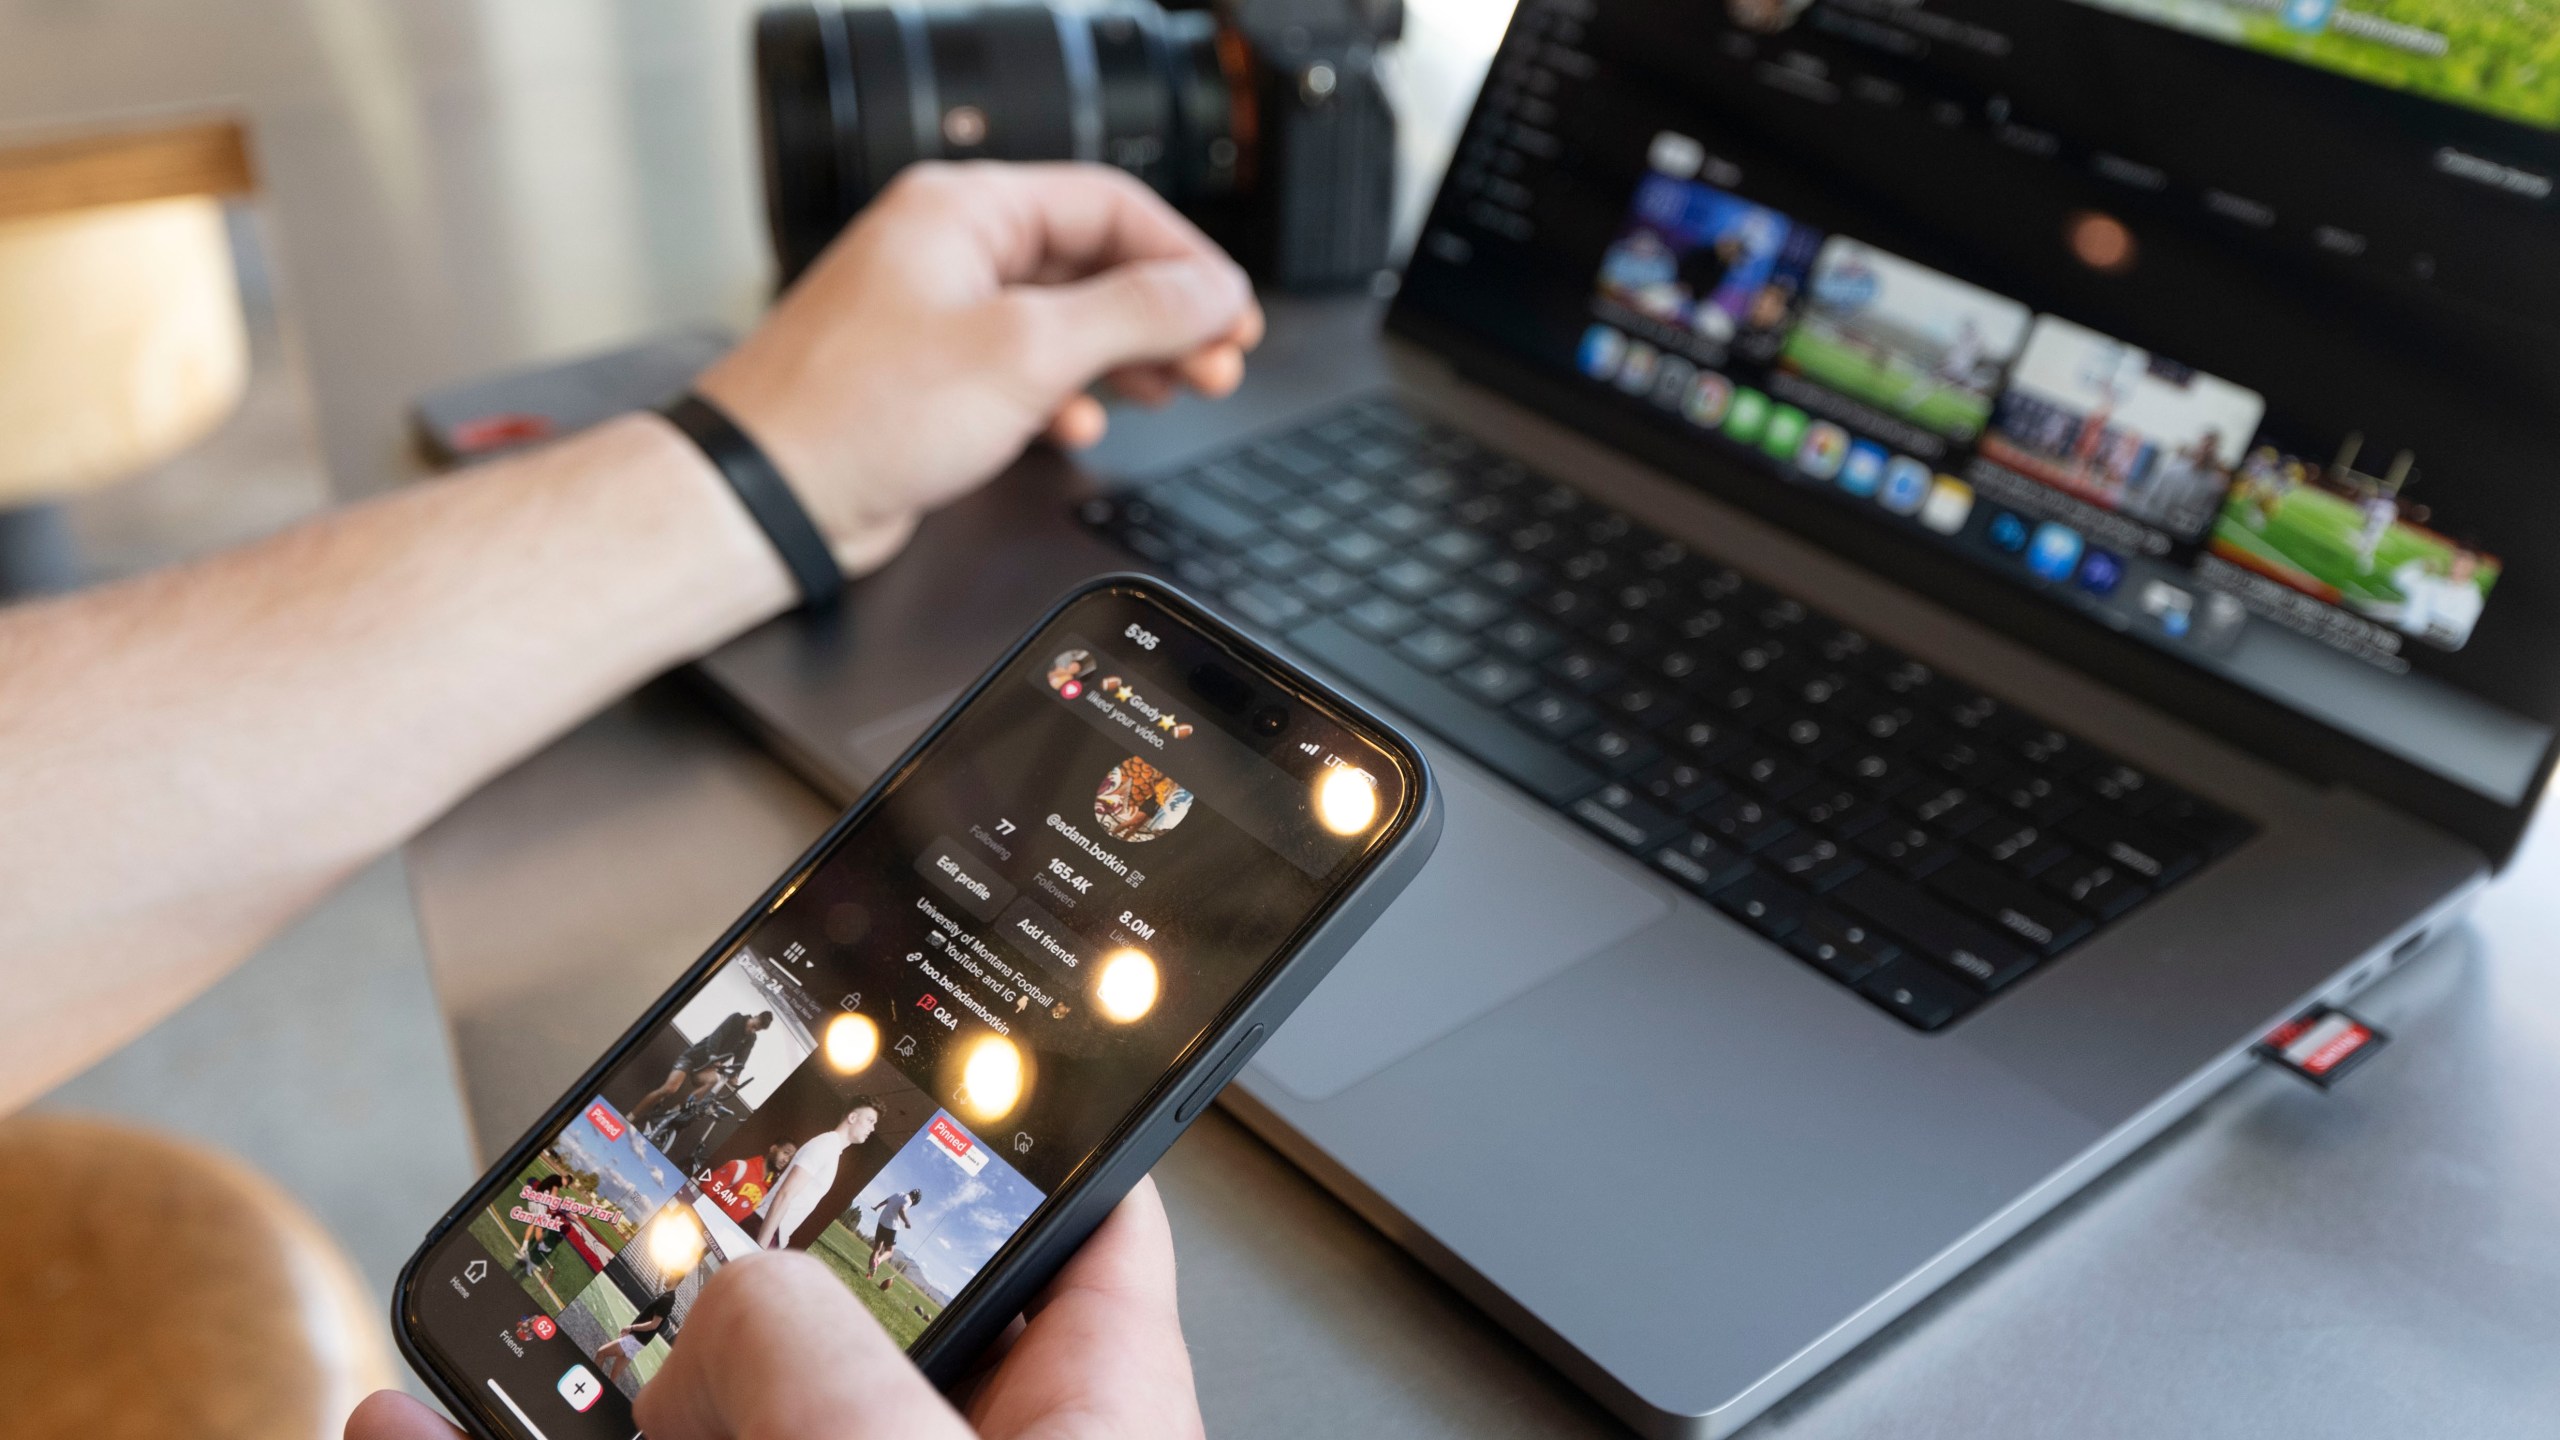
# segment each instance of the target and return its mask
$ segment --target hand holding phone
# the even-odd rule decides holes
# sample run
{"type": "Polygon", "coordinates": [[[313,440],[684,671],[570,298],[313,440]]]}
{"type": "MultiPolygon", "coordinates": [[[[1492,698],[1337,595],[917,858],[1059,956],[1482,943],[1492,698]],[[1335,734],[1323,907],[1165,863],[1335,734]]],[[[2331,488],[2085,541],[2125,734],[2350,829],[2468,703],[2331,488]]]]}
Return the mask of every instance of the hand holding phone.
{"type": "Polygon", "coordinates": [[[723,1267],[768,1251],[805,1251],[935,1383],[949,1384],[1049,1279],[1410,877],[1436,838],[1437,810],[1419,751],[1386,727],[1154,582],[1122,577],[1081,589],[1019,644],[447,1215],[405,1272],[394,1315],[405,1351],[458,1417],[481,1434],[559,1440],[633,1434],[632,1399],[670,1360],[676,1335],[737,1303],[703,1287],[723,1267]]]}

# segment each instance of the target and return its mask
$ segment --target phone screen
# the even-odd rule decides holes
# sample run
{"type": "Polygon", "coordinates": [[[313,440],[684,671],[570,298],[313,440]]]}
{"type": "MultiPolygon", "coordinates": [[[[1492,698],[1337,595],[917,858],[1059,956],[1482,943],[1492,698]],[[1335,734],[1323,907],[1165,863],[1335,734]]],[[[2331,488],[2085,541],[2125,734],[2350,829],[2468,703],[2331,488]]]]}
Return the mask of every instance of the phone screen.
{"type": "Polygon", "coordinates": [[[1403,753],[1134,588],[1090,592],[1056,615],[838,837],[673,997],[521,1162],[494,1174],[415,1270],[408,1306],[413,1337],[490,1416],[553,1439],[632,1436],[631,1400],[664,1360],[702,1284],[726,1262],[759,1248],[806,1250],[832,1269],[890,1333],[911,1348],[1247,996],[1409,819],[1418,779],[1403,753]]]}

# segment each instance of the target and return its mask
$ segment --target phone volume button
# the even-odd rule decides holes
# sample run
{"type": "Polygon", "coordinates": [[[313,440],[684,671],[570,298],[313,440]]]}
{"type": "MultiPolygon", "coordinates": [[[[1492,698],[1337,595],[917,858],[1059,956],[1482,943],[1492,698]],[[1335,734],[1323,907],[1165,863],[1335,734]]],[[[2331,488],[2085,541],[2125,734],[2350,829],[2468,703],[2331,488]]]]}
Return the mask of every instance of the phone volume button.
{"type": "Polygon", "coordinates": [[[1174,1117],[1176,1125],[1188,1125],[1230,1082],[1254,1052],[1265,1032],[1265,1025],[1256,1023],[1231,1044],[1227,1052],[1210,1071],[1178,1105],[1174,1117]]]}

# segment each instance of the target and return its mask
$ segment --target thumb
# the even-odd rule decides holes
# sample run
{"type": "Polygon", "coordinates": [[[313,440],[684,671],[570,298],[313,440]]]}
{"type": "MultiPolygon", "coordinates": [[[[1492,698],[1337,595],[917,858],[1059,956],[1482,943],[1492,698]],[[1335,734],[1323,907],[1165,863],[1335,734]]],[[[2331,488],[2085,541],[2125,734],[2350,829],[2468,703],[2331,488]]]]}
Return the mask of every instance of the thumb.
{"type": "Polygon", "coordinates": [[[1019,311],[1033,340],[1021,357],[1037,384],[1062,393],[1079,389],[1109,371],[1126,366],[1178,360],[1215,341],[1229,338],[1256,308],[1250,284],[1241,269],[1221,255],[1129,261],[1085,279],[1059,285],[1018,287],[1007,298],[1019,311]]]}
{"type": "Polygon", "coordinates": [[[721,1440],[773,1436],[894,1436],[914,1440],[968,1440],[968,1428],[873,1317],[824,1263],[799,1252],[754,1255],[726,1265],[702,1288],[664,1365],[642,1391],[634,1415],[651,1440],[721,1440]]]}

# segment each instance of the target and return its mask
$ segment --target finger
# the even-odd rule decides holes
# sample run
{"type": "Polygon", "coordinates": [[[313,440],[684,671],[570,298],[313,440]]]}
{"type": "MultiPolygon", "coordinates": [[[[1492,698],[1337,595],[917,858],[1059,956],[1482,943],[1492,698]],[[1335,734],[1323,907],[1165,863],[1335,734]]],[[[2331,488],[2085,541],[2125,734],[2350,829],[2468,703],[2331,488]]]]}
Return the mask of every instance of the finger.
{"type": "Polygon", "coordinates": [[[1081,281],[1056,286],[1017,288],[1004,297],[1017,326],[1012,355],[1031,385],[1058,390],[1080,389],[1095,377],[1130,365],[1170,363],[1231,333],[1251,303],[1250,288],[1241,271],[1221,258],[1135,260],[1081,281]]]}
{"type": "Polygon", "coordinates": [[[1108,430],[1107,412],[1101,403],[1089,395],[1077,394],[1062,405],[1049,422],[1047,433],[1053,443],[1064,449],[1079,450],[1098,444],[1108,430]]]}
{"type": "Polygon", "coordinates": [[[1104,378],[1107,385],[1125,399],[1154,408],[1169,403],[1184,381],[1177,367],[1166,365],[1127,366],[1112,372],[1104,378]]]}
{"type": "Polygon", "coordinates": [[[958,185],[976,190],[970,210],[1005,282],[1082,277],[1135,259],[1226,259],[1223,251],[1160,196],[1123,171],[1095,164],[1054,164],[956,166],[958,185]]]}
{"type": "Polygon", "coordinates": [[[427,1406],[397,1391],[378,1391],[361,1401],[350,1415],[345,1428],[345,1440],[462,1440],[461,1433],[427,1406]]]}
{"type": "Polygon", "coordinates": [[[1198,1435],[1200,1424],[1189,1361],[1179,1326],[1172,1241],[1161,1200],[1150,1180],[1134,1189],[1030,1309],[1028,1323],[1003,1366],[977,1396],[971,1415],[985,1440],[1013,1440],[1051,1414],[1077,1414],[1096,1435],[1198,1435]]]}
{"type": "Polygon", "coordinates": [[[1241,383],[1245,367],[1244,352],[1233,343],[1216,343],[1194,352],[1177,363],[1176,368],[1183,382],[1204,395],[1222,397],[1232,393],[1241,383]]]}
{"type": "Polygon", "coordinates": [[[913,1437],[917,1440],[964,1440],[968,1433],[956,1414],[826,1265],[801,1253],[755,1255],[723,1267],[700,1292],[665,1364],[642,1390],[634,1415],[651,1440],[733,1440],[740,1436],[859,1435],[913,1437]]]}

